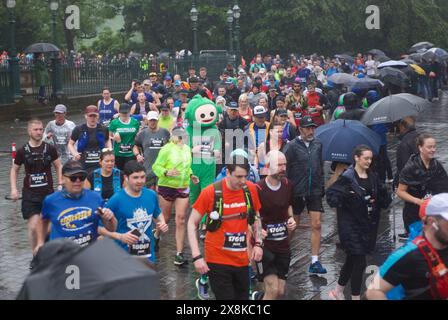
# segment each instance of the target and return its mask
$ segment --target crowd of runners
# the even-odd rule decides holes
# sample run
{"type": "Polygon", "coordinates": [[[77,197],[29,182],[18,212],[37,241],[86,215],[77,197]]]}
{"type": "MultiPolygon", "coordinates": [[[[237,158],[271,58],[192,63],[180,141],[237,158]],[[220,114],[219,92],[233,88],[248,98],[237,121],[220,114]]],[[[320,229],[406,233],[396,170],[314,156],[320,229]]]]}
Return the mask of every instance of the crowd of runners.
{"type": "MultiPolygon", "coordinates": [[[[315,129],[337,119],[359,120],[366,109],[386,95],[401,92],[410,92],[434,100],[446,79],[446,64],[433,60],[418,64],[426,73],[417,73],[401,86],[386,81],[380,86],[358,88],[351,83],[333,83],[330,76],[346,73],[358,79],[379,75],[379,55],[358,55],[352,62],[342,57],[327,59],[316,56],[283,58],[257,55],[248,66],[226,66],[218,82],[208,78],[206,68],[190,68],[187,75],[150,72],[148,78],[132,81],[125,97],[115,97],[107,87],[102,90],[102,99],[84,109],[84,122],[76,124],[67,119],[67,106],[60,104],[54,107],[54,120],[46,124],[35,118],[28,122],[29,141],[18,150],[11,171],[11,199],[19,200],[17,178],[22,165],[25,169],[22,193],[22,215],[27,222],[32,253],[35,257],[45,242],[60,238],[69,238],[84,247],[105,236],[111,238],[131,255],[157,263],[160,242],[167,241],[168,222],[174,218],[176,251],[172,253],[173,263],[180,267],[193,262],[197,275],[198,298],[205,300],[210,299],[210,290],[218,300],[281,299],[284,295],[291,259],[290,241],[301,221],[302,215],[308,213],[311,221],[311,248],[308,273],[316,275],[328,273],[319,259],[323,217],[334,212],[324,212],[324,200],[336,212],[340,241],[346,257],[337,286],[330,292],[329,299],[344,300],[344,288],[350,281],[352,300],[360,300],[367,255],[375,250],[380,214],[390,206],[392,188],[405,203],[403,217],[405,228],[399,238],[409,242],[386,261],[366,294],[369,299],[383,299],[395,287],[402,286],[405,299],[448,299],[448,275],[448,177],[441,163],[435,159],[436,141],[431,135],[416,132],[415,117],[406,117],[398,122],[370,128],[382,136],[383,142],[379,156],[369,147],[361,144],[354,149],[351,163],[332,163],[332,177],[325,176],[321,142],[315,136],[315,129]],[[399,132],[401,141],[397,150],[397,164],[392,164],[388,157],[387,138],[389,132],[399,132]],[[264,283],[264,291],[253,291],[254,278],[264,283]],[[422,234],[411,235],[417,225],[423,229],[422,234]]],[[[34,258],[29,268],[36,267],[34,258]]]]}

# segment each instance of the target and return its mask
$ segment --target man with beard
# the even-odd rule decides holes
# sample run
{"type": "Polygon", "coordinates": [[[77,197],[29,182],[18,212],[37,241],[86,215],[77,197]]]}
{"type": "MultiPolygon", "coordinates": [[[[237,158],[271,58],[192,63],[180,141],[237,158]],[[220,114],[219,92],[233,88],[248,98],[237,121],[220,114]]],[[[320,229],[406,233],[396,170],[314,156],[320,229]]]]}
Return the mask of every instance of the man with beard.
{"type": "MultiPolygon", "coordinates": [[[[263,300],[275,300],[280,298],[284,295],[287,276],[289,269],[291,254],[288,234],[294,230],[296,225],[293,215],[292,203],[293,199],[293,186],[286,178],[286,168],[287,164],[285,155],[279,151],[270,151],[266,157],[266,167],[268,170],[268,176],[263,180],[258,183],[258,192],[262,207],[260,211],[260,215],[262,222],[262,226],[267,235],[264,242],[264,253],[262,261],[262,269],[259,268],[259,275],[263,280],[265,287],[265,291],[263,300]]],[[[252,295],[253,300],[257,300],[261,298],[261,294],[255,291],[252,295]]]]}
{"type": "Polygon", "coordinates": [[[387,299],[386,294],[395,287],[400,286],[404,288],[404,299],[409,300],[423,300],[436,299],[444,300],[448,299],[448,270],[446,266],[448,262],[448,193],[439,194],[424,202],[420,209],[420,215],[424,223],[423,235],[394,252],[383,265],[368,288],[367,297],[370,300],[383,300],[387,299]]]}
{"type": "Polygon", "coordinates": [[[321,215],[324,211],[322,201],[324,188],[322,150],[322,143],[315,138],[315,133],[316,125],[311,117],[305,115],[300,122],[300,135],[292,141],[286,145],[284,152],[288,163],[287,171],[287,175],[293,185],[294,193],[293,209],[297,225],[299,224],[301,212],[307,207],[311,220],[311,243],[312,259],[309,271],[310,274],[324,274],[328,272],[321,264],[318,257],[320,248],[321,234],[321,215]]]}

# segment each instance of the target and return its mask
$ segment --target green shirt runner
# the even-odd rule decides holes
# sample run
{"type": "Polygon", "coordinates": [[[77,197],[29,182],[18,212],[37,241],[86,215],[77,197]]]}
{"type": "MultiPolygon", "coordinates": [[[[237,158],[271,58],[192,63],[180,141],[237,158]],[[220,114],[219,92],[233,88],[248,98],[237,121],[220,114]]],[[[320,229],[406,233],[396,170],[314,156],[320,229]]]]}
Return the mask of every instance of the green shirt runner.
{"type": "Polygon", "coordinates": [[[127,123],[123,123],[120,118],[117,118],[112,121],[109,126],[109,131],[114,134],[118,132],[121,138],[121,143],[114,142],[114,153],[116,157],[133,157],[133,147],[135,143],[135,139],[137,134],[139,130],[140,124],[136,119],[130,118],[130,121],[127,123]]]}

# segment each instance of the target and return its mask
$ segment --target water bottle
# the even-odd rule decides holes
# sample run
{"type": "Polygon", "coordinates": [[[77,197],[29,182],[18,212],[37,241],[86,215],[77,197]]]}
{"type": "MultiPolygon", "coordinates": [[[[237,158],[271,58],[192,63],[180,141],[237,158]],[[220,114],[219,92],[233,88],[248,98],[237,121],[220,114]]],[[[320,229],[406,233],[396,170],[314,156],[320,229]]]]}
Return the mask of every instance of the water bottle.
{"type": "Polygon", "coordinates": [[[207,231],[212,232],[214,232],[218,230],[222,222],[222,221],[221,217],[219,213],[215,211],[214,211],[210,213],[207,220],[207,226],[206,224],[207,231]]]}

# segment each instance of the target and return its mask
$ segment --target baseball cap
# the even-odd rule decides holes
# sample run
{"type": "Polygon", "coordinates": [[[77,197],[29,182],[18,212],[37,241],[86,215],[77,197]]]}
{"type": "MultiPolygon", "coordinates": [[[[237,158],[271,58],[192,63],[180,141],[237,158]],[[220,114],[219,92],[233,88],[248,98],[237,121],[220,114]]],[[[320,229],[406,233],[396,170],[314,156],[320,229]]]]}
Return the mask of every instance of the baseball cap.
{"type": "Polygon", "coordinates": [[[169,76],[167,76],[163,79],[167,81],[172,81],[172,77],[168,75],[169,76]]]}
{"type": "Polygon", "coordinates": [[[238,109],[238,104],[235,102],[230,102],[228,108],[229,109],[238,109]]]}
{"type": "Polygon", "coordinates": [[[131,109],[131,106],[129,104],[125,103],[124,103],[120,105],[119,109],[119,113],[129,113],[131,109]]]}
{"type": "Polygon", "coordinates": [[[57,104],[59,105],[56,105],[53,113],[66,113],[67,111],[67,110],[66,106],[62,104],[57,104]]]}
{"type": "Polygon", "coordinates": [[[183,127],[178,125],[179,126],[174,127],[172,131],[172,136],[182,137],[187,136],[187,132],[186,131],[183,127]]]}
{"type": "Polygon", "coordinates": [[[254,107],[253,115],[256,117],[265,117],[266,115],[266,109],[262,106],[258,106],[254,107]]]}
{"type": "Polygon", "coordinates": [[[157,77],[158,76],[156,72],[152,72],[148,75],[151,77],[155,77],[153,76],[157,77]]]}
{"type": "Polygon", "coordinates": [[[426,216],[441,216],[443,219],[448,220],[448,193],[441,193],[430,198],[428,202],[427,202],[422,206],[423,208],[424,209],[420,211],[420,215],[423,219],[426,216]]]}
{"type": "Polygon", "coordinates": [[[90,105],[86,107],[85,112],[86,115],[93,114],[99,114],[98,108],[97,107],[93,105],[90,105]]]}
{"type": "Polygon", "coordinates": [[[147,79],[143,81],[143,85],[147,85],[145,84],[150,85],[151,85],[151,81],[147,79]]]}
{"type": "Polygon", "coordinates": [[[189,95],[187,94],[189,94],[189,91],[185,89],[183,89],[178,93],[183,94],[189,95]]]}
{"type": "Polygon", "coordinates": [[[62,175],[70,177],[68,176],[71,176],[80,173],[87,175],[87,173],[83,166],[81,162],[73,160],[69,160],[62,168],[62,175]]]}
{"type": "Polygon", "coordinates": [[[154,111],[149,111],[146,116],[147,120],[159,120],[159,116],[158,112],[154,111]]]}
{"type": "Polygon", "coordinates": [[[230,78],[228,78],[225,82],[225,84],[233,84],[233,80],[230,78]]]}
{"type": "Polygon", "coordinates": [[[314,122],[310,116],[306,116],[302,118],[300,122],[300,127],[304,128],[313,127],[317,127],[317,126],[314,122]]]}
{"type": "Polygon", "coordinates": [[[196,77],[192,77],[189,79],[189,83],[199,83],[199,79],[196,77]]]}

